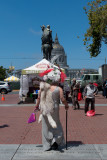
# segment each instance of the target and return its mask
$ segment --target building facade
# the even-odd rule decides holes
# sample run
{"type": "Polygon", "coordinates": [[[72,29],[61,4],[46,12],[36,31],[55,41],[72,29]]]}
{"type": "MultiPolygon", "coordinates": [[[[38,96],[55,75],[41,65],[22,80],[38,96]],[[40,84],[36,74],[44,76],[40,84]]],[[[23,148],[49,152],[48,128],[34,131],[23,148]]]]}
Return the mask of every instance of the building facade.
{"type": "Polygon", "coordinates": [[[53,48],[51,54],[52,63],[57,64],[55,65],[59,65],[59,67],[65,69],[66,75],[67,73],[67,77],[69,75],[69,71],[68,73],[69,70],[69,66],[67,64],[67,55],[65,53],[64,49],[60,44],[58,40],[57,33],[56,35],[55,40],[53,44],[53,48]]]}
{"type": "Polygon", "coordinates": [[[60,45],[57,34],[56,35],[55,40],[53,44],[53,48],[51,54],[52,63],[56,64],[56,65],[58,64],[60,68],[66,69],[65,70],[67,77],[76,78],[80,78],[83,74],[94,73],[98,73],[98,70],[92,69],[83,69],[85,68],[81,69],[73,69],[69,68],[69,66],[67,64],[67,56],[64,50],[63,46],[60,45]]]}

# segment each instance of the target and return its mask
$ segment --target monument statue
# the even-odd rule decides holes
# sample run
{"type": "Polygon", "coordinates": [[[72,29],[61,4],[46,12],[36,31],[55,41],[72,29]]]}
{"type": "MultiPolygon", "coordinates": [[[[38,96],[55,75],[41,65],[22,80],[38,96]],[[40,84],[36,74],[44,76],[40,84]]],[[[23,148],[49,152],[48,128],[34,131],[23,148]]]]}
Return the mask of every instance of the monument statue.
{"type": "Polygon", "coordinates": [[[51,51],[53,47],[52,46],[53,41],[52,40],[52,30],[50,30],[50,25],[47,25],[47,29],[43,24],[41,27],[43,33],[42,34],[41,41],[42,39],[42,44],[43,58],[44,58],[50,61],[51,59],[51,51]]]}

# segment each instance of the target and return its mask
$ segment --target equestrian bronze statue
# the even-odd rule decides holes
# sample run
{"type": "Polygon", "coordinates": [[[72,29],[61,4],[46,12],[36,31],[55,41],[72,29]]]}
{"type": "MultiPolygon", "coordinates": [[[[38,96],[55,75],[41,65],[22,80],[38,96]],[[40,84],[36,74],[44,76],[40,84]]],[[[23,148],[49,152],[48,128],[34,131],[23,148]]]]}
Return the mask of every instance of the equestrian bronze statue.
{"type": "Polygon", "coordinates": [[[53,41],[52,38],[52,30],[50,30],[50,25],[46,25],[48,26],[46,28],[43,24],[41,27],[43,33],[42,34],[41,41],[42,39],[42,44],[43,58],[44,58],[50,61],[51,59],[51,51],[53,47],[52,46],[53,41]]]}

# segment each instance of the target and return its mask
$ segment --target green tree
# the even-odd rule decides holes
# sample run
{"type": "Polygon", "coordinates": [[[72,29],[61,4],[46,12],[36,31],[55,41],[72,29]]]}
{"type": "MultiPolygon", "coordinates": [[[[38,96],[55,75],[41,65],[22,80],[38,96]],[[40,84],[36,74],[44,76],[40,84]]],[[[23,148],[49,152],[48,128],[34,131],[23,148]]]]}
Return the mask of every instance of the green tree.
{"type": "Polygon", "coordinates": [[[6,75],[6,70],[7,69],[3,68],[3,66],[0,66],[0,80],[3,81],[6,77],[7,73],[6,75]]]}
{"type": "Polygon", "coordinates": [[[107,0],[94,0],[96,1],[92,1],[87,4],[87,9],[85,6],[84,9],[86,14],[87,14],[89,22],[89,27],[86,32],[84,36],[84,45],[86,45],[86,47],[89,52],[91,57],[95,57],[98,56],[99,53],[100,55],[102,43],[103,41],[106,45],[107,43],[107,0]]]}

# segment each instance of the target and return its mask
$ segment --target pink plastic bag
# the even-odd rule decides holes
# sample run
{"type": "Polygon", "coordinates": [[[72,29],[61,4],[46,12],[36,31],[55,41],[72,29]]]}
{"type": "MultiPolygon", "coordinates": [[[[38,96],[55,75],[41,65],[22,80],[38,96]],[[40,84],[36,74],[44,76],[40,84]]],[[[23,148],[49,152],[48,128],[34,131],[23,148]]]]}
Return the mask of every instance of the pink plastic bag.
{"type": "Polygon", "coordinates": [[[87,111],[87,116],[90,117],[95,115],[95,111],[93,110],[89,110],[91,111],[87,111]]]}
{"type": "Polygon", "coordinates": [[[36,114],[34,113],[32,113],[29,118],[28,121],[28,123],[31,123],[36,121],[36,114]]]}

